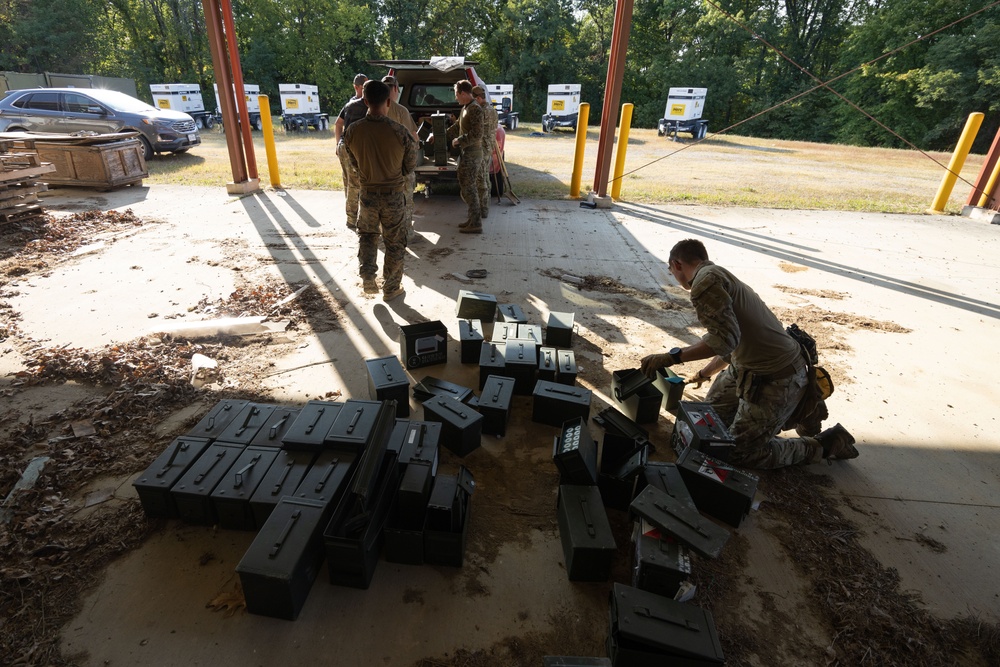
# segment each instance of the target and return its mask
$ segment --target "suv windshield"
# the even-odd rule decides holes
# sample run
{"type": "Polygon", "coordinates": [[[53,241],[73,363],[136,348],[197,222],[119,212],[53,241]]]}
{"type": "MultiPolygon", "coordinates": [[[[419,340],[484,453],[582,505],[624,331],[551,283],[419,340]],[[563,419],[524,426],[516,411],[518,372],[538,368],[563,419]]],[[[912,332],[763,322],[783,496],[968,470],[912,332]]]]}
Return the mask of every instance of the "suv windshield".
{"type": "Polygon", "coordinates": [[[141,113],[153,111],[158,111],[155,107],[123,93],[117,91],[101,89],[89,89],[80,92],[91,96],[98,100],[115,111],[124,112],[141,113]]]}

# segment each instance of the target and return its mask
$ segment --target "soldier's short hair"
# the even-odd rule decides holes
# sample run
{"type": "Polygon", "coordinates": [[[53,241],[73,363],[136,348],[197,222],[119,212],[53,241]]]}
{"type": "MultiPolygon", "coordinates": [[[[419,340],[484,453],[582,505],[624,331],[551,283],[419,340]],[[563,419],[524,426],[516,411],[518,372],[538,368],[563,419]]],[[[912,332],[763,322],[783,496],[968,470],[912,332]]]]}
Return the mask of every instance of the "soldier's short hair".
{"type": "Polygon", "coordinates": [[[695,263],[708,260],[708,253],[703,243],[696,239],[685,239],[675,244],[670,252],[668,261],[680,261],[686,263],[695,263]]]}
{"type": "Polygon", "coordinates": [[[472,88],[471,92],[474,97],[485,97],[485,89],[482,87],[477,85],[472,88]]]}
{"type": "Polygon", "coordinates": [[[374,80],[369,80],[364,84],[362,93],[363,99],[367,102],[369,107],[376,107],[386,102],[389,98],[390,92],[388,86],[380,81],[374,80]]]}
{"type": "Polygon", "coordinates": [[[462,80],[455,83],[455,93],[465,93],[472,94],[473,84],[468,80],[462,80]]]}

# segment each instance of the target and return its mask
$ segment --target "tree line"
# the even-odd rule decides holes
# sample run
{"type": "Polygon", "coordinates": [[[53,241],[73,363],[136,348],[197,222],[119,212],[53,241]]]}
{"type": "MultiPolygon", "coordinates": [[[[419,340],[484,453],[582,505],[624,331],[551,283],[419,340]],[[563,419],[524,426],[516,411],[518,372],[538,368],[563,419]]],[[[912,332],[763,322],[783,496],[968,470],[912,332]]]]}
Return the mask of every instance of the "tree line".
{"type": "MultiPolygon", "coordinates": [[[[989,0],[635,0],[621,101],[634,103],[633,126],[653,128],[662,116],[669,87],[708,87],[705,115],[713,132],[734,126],[733,132],[762,137],[875,146],[951,150],[970,112],[988,114],[974,149],[985,152],[1000,124],[1000,4],[989,0]],[[887,131],[844,98],[892,130],[887,131]]],[[[276,101],[278,82],[317,84],[323,110],[335,115],[350,95],[354,73],[382,76],[367,60],[428,58],[433,55],[465,55],[488,83],[513,83],[515,108],[524,120],[537,120],[544,112],[548,84],[579,83],[591,108],[591,123],[599,122],[614,12],[612,0],[231,0],[245,81],[257,84],[276,101]]],[[[97,74],[135,79],[141,96],[148,99],[150,83],[199,83],[210,101],[214,80],[203,11],[200,0],[0,0],[0,70],[97,74]]]]}

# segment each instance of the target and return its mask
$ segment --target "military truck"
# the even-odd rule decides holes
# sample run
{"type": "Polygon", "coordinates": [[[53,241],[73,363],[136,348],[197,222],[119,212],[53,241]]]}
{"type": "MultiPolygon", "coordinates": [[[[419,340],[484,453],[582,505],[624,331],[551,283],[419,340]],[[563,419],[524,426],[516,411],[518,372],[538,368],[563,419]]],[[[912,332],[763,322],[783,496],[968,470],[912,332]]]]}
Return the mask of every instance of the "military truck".
{"type": "Polygon", "coordinates": [[[476,62],[468,61],[459,56],[431,57],[427,60],[370,60],[369,64],[388,68],[387,74],[394,76],[400,88],[399,103],[407,108],[419,129],[420,147],[417,166],[415,170],[417,183],[425,185],[424,194],[429,197],[434,183],[457,182],[457,149],[432,145],[426,141],[435,123],[444,126],[454,121],[462,110],[454,95],[454,86],[458,81],[467,80],[486,89],[489,101],[489,88],[475,71],[476,62]]]}

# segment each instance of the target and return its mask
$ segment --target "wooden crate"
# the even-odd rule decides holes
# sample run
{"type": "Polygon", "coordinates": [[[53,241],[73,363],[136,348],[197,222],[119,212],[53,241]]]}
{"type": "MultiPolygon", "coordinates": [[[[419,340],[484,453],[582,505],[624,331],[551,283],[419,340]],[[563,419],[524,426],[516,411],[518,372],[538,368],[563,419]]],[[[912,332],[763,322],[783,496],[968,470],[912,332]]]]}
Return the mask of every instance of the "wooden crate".
{"type": "Polygon", "coordinates": [[[148,173],[140,140],[134,137],[107,142],[79,145],[35,139],[34,147],[42,161],[50,163],[56,167],[56,172],[43,178],[48,184],[91,187],[104,190],[108,190],[130,185],[140,185],[148,173]]]}

